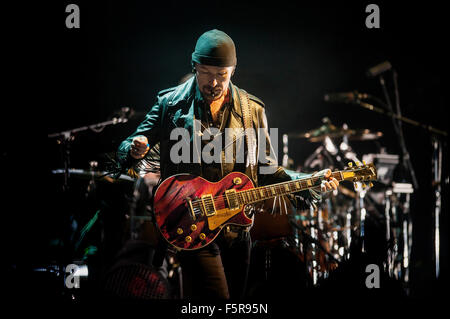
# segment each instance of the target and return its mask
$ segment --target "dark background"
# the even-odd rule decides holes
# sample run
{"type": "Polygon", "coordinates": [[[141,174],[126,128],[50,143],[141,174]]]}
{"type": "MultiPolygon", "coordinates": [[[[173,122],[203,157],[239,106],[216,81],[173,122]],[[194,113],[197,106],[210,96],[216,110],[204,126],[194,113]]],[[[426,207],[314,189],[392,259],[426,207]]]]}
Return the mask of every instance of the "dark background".
{"type": "MultiPolygon", "coordinates": [[[[21,189],[26,188],[31,197],[25,200],[15,190],[11,194],[21,208],[10,212],[12,229],[11,242],[20,242],[16,232],[25,234],[25,250],[11,248],[11,261],[40,259],[40,252],[58,224],[47,215],[48,197],[39,196],[44,184],[49,188],[55,187],[54,182],[45,177],[49,170],[62,167],[63,163],[55,140],[46,138],[47,134],[108,120],[122,107],[130,107],[143,114],[127,123],[107,127],[100,133],[88,131],[77,134],[71,146],[71,167],[87,169],[89,161],[96,160],[102,168],[105,164],[105,153],[113,153],[122,139],[131,134],[155,100],[157,91],[176,85],[181,78],[190,71],[190,57],[198,37],[205,31],[218,27],[232,37],[237,47],[238,65],[232,82],[264,100],[270,127],[279,128],[279,135],[295,131],[302,132],[321,126],[321,118],[328,116],[335,125],[348,124],[351,129],[365,128],[385,133],[380,140],[351,144],[359,155],[378,152],[382,146],[391,154],[400,154],[401,150],[390,119],[354,105],[325,103],[323,99],[325,93],[357,90],[384,99],[378,79],[369,79],[365,73],[369,68],[387,59],[398,73],[400,99],[403,115],[441,129],[448,127],[444,81],[448,62],[445,10],[437,2],[398,4],[376,1],[380,8],[381,29],[365,28],[366,7],[370,2],[315,2],[309,5],[288,1],[265,2],[201,1],[169,1],[160,2],[128,1],[108,2],[75,1],[81,12],[81,29],[67,29],[65,25],[67,1],[51,4],[40,21],[50,28],[29,42],[33,44],[25,56],[32,52],[39,54],[39,59],[27,59],[21,78],[15,81],[21,85],[12,111],[14,118],[30,120],[30,127],[19,120],[17,130],[5,129],[3,136],[7,140],[2,154],[8,179],[21,189]],[[32,202],[32,219],[21,219],[21,210],[32,202]],[[33,152],[16,155],[24,144],[33,152]],[[24,100],[36,91],[31,105],[24,100]],[[17,179],[19,169],[26,174],[24,178],[17,179]],[[21,230],[23,224],[33,227],[26,231],[21,230]],[[17,168],[18,157],[25,163],[17,168]]],[[[424,296],[435,287],[433,247],[433,201],[431,163],[431,135],[424,130],[404,123],[405,140],[420,186],[413,196],[411,211],[414,225],[414,235],[411,270],[412,292],[417,296],[424,296]]],[[[444,186],[444,207],[441,220],[441,277],[446,279],[448,267],[448,187],[444,186]]],[[[289,141],[289,153],[299,166],[318,145],[300,139],[289,141]]],[[[391,97],[394,102],[392,71],[384,74],[391,97]]],[[[444,173],[448,175],[448,160],[444,160],[444,173]]],[[[11,37],[16,45],[24,39],[11,37]]]]}

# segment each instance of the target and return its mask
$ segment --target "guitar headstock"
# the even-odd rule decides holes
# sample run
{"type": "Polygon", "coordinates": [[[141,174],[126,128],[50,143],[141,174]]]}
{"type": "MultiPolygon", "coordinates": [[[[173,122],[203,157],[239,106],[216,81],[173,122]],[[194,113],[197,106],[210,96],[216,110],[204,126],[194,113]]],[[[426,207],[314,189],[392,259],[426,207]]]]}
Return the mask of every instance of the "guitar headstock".
{"type": "Polygon", "coordinates": [[[361,182],[361,186],[364,188],[368,186],[373,187],[372,181],[377,180],[377,169],[373,163],[366,164],[363,160],[363,163],[356,162],[354,166],[352,162],[349,162],[347,167],[342,171],[343,180],[352,181],[356,185],[357,182],[361,182]],[[363,182],[369,182],[369,184],[367,185],[363,182]]]}

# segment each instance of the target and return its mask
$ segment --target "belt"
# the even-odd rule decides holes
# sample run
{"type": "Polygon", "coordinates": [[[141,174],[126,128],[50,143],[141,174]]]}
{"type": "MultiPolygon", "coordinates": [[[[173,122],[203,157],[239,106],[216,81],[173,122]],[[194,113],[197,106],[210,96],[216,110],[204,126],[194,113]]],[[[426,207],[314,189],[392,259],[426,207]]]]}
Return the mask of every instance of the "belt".
{"type": "Polygon", "coordinates": [[[239,233],[244,231],[245,232],[249,232],[251,227],[252,226],[245,226],[230,225],[226,225],[223,231],[226,233],[228,232],[232,232],[239,233]]]}
{"type": "Polygon", "coordinates": [[[247,227],[232,225],[226,225],[223,230],[223,236],[226,238],[233,240],[233,239],[237,239],[241,240],[247,238],[247,237],[251,233],[249,233],[251,226],[245,226],[247,227]]]}

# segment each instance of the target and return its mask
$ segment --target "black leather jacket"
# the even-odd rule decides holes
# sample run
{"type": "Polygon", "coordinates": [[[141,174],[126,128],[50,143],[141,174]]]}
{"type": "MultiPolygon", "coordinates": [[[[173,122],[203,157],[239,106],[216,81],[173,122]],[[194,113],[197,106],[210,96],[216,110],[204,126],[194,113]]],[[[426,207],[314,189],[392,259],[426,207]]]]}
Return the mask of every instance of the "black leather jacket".
{"type": "MultiPolygon", "coordinates": [[[[164,90],[158,93],[156,102],[134,133],[120,144],[117,154],[118,162],[123,171],[136,165],[139,161],[132,158],[129,153],[132,141],[135,136],[142,135],[147,137],[151,148],[158,143],[160,148],[160,168],[162,180],[178,173],[188,173],[205,177],[205,166],[210,165],[203,162],[198,163],[192,162],[194,136],[199,133],[194,131],[194,119],[205,119],[206,112],[201,95],[197,87],[196,78],[192,78],[179,86],[164,90]],[[171,149],[178,140],[170,140],[172,129],[183,128],[189,132],[189,141],[191,154],[189,163],[176,163],[172,162],[170,154],[171,149]]],[[[224,161],[225,151],[229,146],[236,150],[243,146],[245,150],[245,158],[247,158],[247,149],[245,136],[237,137],[229,137],[233,145],[224,145],[221,156],[220,169],[220,175],[209,179],[219,179],[233,171],[240,171],[252,178],[256,186],[266,185],[302,177],[308,175],[296,172],[288,171],[277,165],[276,155],[270,152],[271,145],[268,133],[268,127],[263,102],[255,96],[249,94],[249,102],[254,128],[257,132],[260,127],[264,135],[258,138],[266,138],[266,151],[262,152],[264,159],[258,158],[258,175],[253,177],[247,160],[242,166],[237,163],[235,158],[231,161],[224,161]],[[271,167],[272,174],[260,174],[260,166],[271,167]]],[[[230,82],[230,89],[232,93],[231,104],[224,113],[220,130],[226,134],[225,128],[238,128],[243,129],[243,120],[240,102],[238,94],[242,91],[230,82]]],[[[304,192],[306,196],[310,196],[309,192],[304,192]]],[[[314,199],[318,199],[315,192],[314,199]]]]}

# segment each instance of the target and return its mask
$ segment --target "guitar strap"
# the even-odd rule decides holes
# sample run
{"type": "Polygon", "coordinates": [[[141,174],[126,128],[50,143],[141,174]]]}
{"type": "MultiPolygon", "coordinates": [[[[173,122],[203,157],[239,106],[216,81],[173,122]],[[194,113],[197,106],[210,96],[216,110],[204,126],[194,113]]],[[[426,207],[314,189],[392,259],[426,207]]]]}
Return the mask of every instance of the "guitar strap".
{"type": "Polygon", "coordinates": [[[257,182],[256,163],[256,141],[255,132],[252,119],[248,94],[245,90],[239,89],[238,94],[240,102],[242,114],[246,140],[247,144],[248,152],[247,160],[250,167],[251,176],[257,186],[258,180],[257,182]]]}

